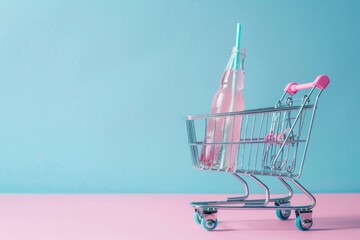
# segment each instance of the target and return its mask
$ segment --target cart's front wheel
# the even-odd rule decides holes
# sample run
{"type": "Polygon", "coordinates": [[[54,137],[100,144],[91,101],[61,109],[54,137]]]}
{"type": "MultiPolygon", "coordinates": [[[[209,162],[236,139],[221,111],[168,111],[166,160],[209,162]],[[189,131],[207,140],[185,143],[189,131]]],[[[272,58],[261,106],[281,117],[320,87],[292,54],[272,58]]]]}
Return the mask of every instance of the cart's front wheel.
{"type": "Polygon", "coordinates": [[[218,225],[218,221],[216,218],[215,221],[210,219],[205,221],[205,220],[203,217],[201,220],[201,224],[203,227],[205,229],[209,231],[210,231],[214,230],[217,226],[218,225]]]}
{"type": "Polygon", "coordinates": [[[312,219],[305,219],[302,221],[300,217],[300,215],[298,215],[295,220],[296,227],[300,230],[303,231],[309,230],[311,227],[313,223],[312,219]]]}
{"type": "Polygon", "coordinates": [[[290,217],[291,213],[291,210],[276,210],[276,216],[281,220],[286,220],[290,217]]]}

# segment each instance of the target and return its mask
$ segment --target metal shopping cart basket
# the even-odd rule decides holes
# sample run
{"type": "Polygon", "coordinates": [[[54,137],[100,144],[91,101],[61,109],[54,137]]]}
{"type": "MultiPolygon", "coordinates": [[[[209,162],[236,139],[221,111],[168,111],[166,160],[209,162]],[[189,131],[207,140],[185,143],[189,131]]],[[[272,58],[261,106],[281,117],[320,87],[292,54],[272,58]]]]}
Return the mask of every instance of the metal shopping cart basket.
{"type": "Polygon", "coordinates": [[[284,93],[278,102],[273,107],[234,112],[203,115],[187,116],[186,123],[192,163],[195,169],[211,171],[227,172],[233,175],[244,187],[245,194],[238,197],[230,197],[223,201],[191,202],[191,206],[195,209],[195,221],[200,224],[207,230],[213,230],[218,226],[217,214],[218,210],[259,209],[268,209],[275,210],[278,218],[282,220],[288,219],[292,210],[296,213],[295,224],[299,230],[309,230],[313,224],[312,215],[312,209],[317,201],[312,194],[296,180],[300,177],[302,172],[319,98],[322,92],[329,83],[329,77],[320,74],[313,82],[299,85],[295,83],[291,83],[286,86],[284,93]],[[241,117],[240,137],[239,141],[233,142],[211,142],[205,141],[206,129],[208,121],[224,122],[241,117]],[[236,160],[231,163],[223,163],[221,159],[209,162],[201,161],[202,148],[216,148],[221,148],[223,152],[233,146],[237,151],[236,160]],[[269,187],[256,176],[267,176],[276,178],[284,185],[288,192],[286,196],[277,198],[271,197],[269,187]],[[249,199],[249,187],[243,176],[245,176],[254,181],[264,189],[266,195],[261,199],[249,199]],[[310,200],[309,205],[295,206],[291,204],[290,200],[293,196],[293,191],[289,183],[302,191],[310,200]],[[304,89],[311,89],[305,96],[298,97],[296,93],[304,89]],[[223,121],[214,121],[222,118],[223,121]],[[314,101],[309,100],[314,96],[314,101]]]}

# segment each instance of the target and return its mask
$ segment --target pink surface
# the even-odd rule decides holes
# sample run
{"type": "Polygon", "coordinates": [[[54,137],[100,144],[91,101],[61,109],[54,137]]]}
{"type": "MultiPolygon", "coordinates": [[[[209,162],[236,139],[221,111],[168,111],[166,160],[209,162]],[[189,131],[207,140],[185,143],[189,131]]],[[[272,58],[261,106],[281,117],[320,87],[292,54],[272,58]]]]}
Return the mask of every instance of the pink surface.
{"type": "Polygon", "coordinates": [[[310,231],[304,232],[298,231],[294,224],[294,214],[286,221],[281,221],[276,218],[274,211],[245,210],[235,211],[220,211],[218,215],[219,225],[215,231],[209,233],[193,221],[193,210],[189,205],[189,201],[214,200],[221,200],[225,195],[0,195],[0,239],[4,240],[23,239],[32,240],[53,239],[103,239],[107,240],[116,239],[204,239],[208,240],[215,239],[308,239],[360,239],[360,194],[316,194],[317,202],[313,215],[314,225],[310,231]]]}

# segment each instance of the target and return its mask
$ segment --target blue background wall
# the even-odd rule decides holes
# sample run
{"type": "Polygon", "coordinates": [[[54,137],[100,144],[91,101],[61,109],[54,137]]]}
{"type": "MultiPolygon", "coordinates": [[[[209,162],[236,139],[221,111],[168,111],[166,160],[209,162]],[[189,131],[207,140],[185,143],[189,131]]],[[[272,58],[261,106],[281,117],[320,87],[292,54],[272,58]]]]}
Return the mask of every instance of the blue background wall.
{"type": "Polygon", "coordinates": [[[185,115],[207,113],[221,74],[235,41],[236,22],[243,23],[242,46],[247,48],[245,95],[247,108],[272,106],[287,82],[310,82],[319,74],[325,73],[330,76],[332,82],[322,97],[301,182],[313,192],[360,192],[360,155],[358,146],[360,134],[359,124],[360,52],[360,1],[350,1],[149,1],[9,1],[0,1],[0,192],[7,193],[184,193],[238,192],[238,184],[225,174],[194,171],[191,166],[184,120],[185,115]]]}

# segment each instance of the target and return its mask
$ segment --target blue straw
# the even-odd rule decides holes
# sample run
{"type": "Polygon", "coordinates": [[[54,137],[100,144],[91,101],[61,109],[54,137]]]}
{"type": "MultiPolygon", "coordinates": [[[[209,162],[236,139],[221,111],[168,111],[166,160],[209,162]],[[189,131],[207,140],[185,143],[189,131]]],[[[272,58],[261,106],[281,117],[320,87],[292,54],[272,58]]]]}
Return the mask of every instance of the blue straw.
{"type": "Polygon", "coordinates": [[[240,53],[240,43],[241,31],[242,25],[239,23],[237,23],[237,27],[236,44],[236,48],[238,52],[237,53],[235,57],[234,67],[233,68],[234,70],[238,70],[238,65],[240,53]]]}

